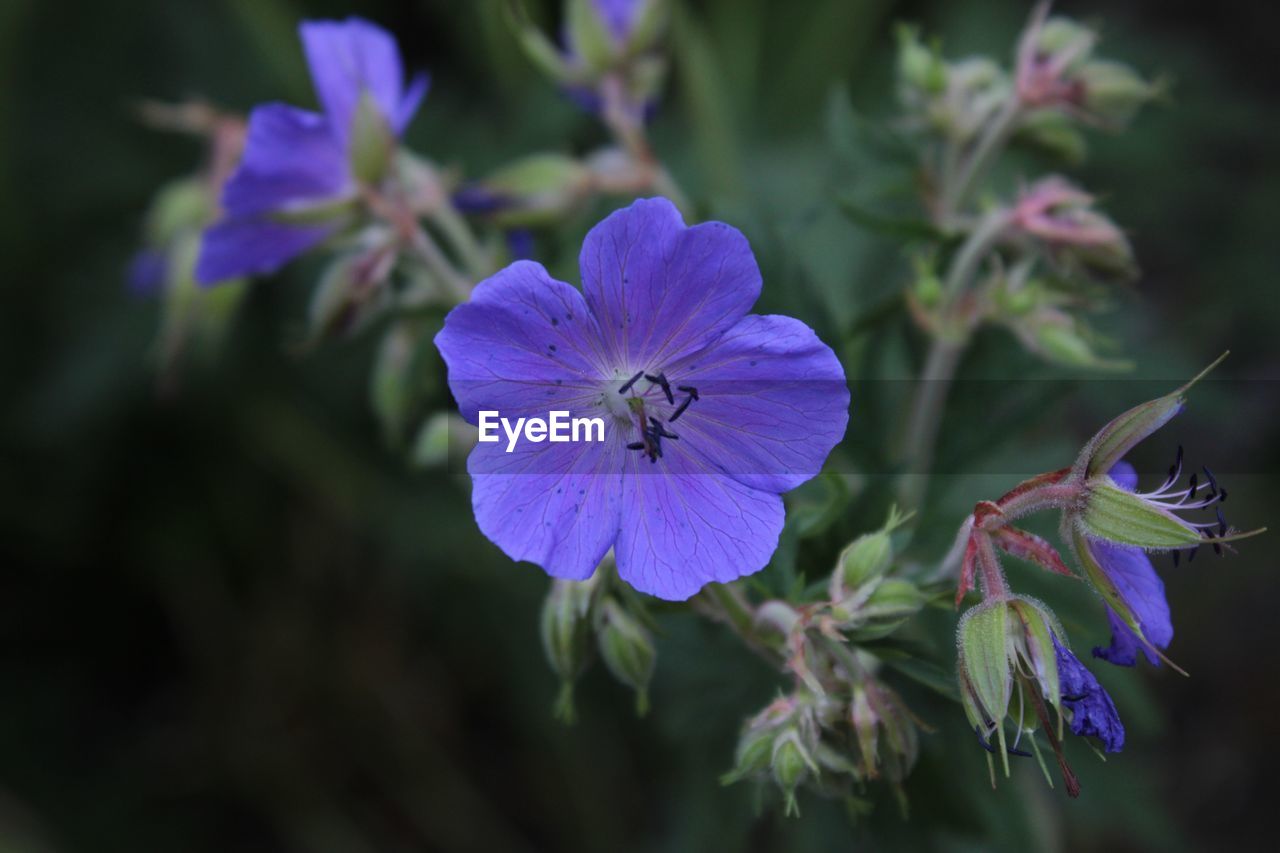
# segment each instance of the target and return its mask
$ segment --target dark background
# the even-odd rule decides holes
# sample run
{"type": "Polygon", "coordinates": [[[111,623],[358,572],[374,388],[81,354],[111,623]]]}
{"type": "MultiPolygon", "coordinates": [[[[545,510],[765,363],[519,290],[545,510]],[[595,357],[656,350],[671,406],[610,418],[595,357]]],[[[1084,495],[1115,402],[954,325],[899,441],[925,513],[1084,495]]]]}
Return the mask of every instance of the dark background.
{"type": "MultiPolygon", "coordinates": [[[[140,127],[130,110],[135,98],[203,95],[234,110],[268,100],[314,103],[293,29],[300,18],[364,14],[393,30],[412,65],[431,69],[435,85],[407,141],[437,161],[477,175],[526,150],[583,151],[604,140],[600,129],[528,70],[490,2],[205,2],[57,3],[11,0],[0,6],[0,706],[0,849],[9,851],[825,849],[909,844],[937,849],[1263,849],[1274,834],[1274,769],[1280,747],[1272,535],[1240,545],[1240,556],[1165,572],[1178,633],[1170,652],[1194,677],[1149,669],[1102,673],[1130,727],[1130,747],[1103,765],[1082,749],[1074,757],[1086,794],[1074,804],[1027,771],[993,795],[955,707],[930,706],[921,770],[909,783],[910,823],[885,802],[872,818],[850,823],[837,805],[805,797],[802,820],[785,820],[748,786],[721,788],[741,718],[773,697],[778,681],[722,632],[678,611],[663,615],[653,713],[636,721],[628,694],[597,670],[580,685],[580,724],[567,730],[549,717],[555,686],[537,646],[536,617],[547,580],[533,567],[512,565],[474,529],[462,480],[446,471],[412,472],[381,445],[365,399],[371,340],[331,343],[301,360],[285,344],[318,269],[305,262],[254,288],[220,362],[186,372],[179,394],[159,395],[149,354],[158,309],[128,295],[121,279],[153,190],[196,165],[197,144],[140,127]]],[[[968,506],[1013,484],[1017,473],[1059,466],[1110,415],[1190,374],[1228,347],[1234,352],[1175,429],[1149,441],[1147,468],[1161,468],[1179,440],[1232,483],[1234,521],[1248,527],[1272,521],[1277,463],[1277,224],[1280,71],[1274,59],[1280,16],[1268,3],[1059,3],[1059,11],[1104,22],[1104,53],[1173,78],[1172,97],[1144,113],[1126,136],[1092,136],[1090,162],[1074,171],[1132,236],[1144,275],[1106,324],[1154,385],[1074,376],[1037,365],[999,332],[982,335],[962,377],[1007,380],[1012,397],[1049,389],[1032,415],[1002,421],[990,382],[958,385],[944,430],[940,476],[922,523],[919,558],[935,557],[968,506]]],[[[811,321],[828,338],[856,338],[856,320],[907,280],[902,256],[838,218],[831,187],[855,179],[831,152],[823,124],[832,87],[845,86],[864,115],[891,112],[892,23],[905,18],[943,36],[948,56],[979,50],[1006,60],[1028,7],[1017,2],[696,2],[653,133],[656,146],[703,211],[744,228],[762,258],[768,304],[811,321]]],[[[539,240],[539,257],[574,282],[574,246],[607,203],[539,240]]],[[[851,358],[852,441],[886,427],[858,416],[860,392],[880,362],[851,358]]],[[[1015,580],[1057,602],[1088,598],[1015,569],[1015,580]]],[[[875,525],[881,510],[851,522],[851,533],[875,525]]]]}

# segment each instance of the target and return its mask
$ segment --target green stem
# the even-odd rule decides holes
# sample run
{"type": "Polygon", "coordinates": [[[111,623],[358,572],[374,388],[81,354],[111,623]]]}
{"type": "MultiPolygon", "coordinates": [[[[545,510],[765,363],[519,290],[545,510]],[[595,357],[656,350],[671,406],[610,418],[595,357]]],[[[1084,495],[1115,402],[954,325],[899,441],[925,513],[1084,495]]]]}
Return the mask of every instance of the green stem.
{"type": "Polygon", "coordinates": [[[445,291],[443,295],[459,303],[467,300],[470,295],[472,284],[456,270],[428,233],[419,225],[415,224],[409,233],[410,246],[445,291]]]}
{"type": "Polygon", "coordinates": [[[450,203],[445,202],[430,214],[430,218],[453,247],[463,262],[472,279],[476,281],[482,280],[493,272],[491,259],[488,254],[481,246],[465,220],[450,203]]]}
{"type": "Polygon", "coordinates": [[[1016,127],[1017,122],[1022,116],[1022,104],[1015,94],[1011,93],[1009,98],[994,119],[985,129],[968,158],[964,160],[956,177],[943,192],[943,209],[945,214],[952,215],[962,208],[971,192],[988,170],[1016,127]]]}
{"type": "Polygon", "coordinates": [[[755,612],[739,590],[727,584],[712,583],[707,585],[699,595],[707,604],[706,610],[726,623],[750,649],[762,657],[772,665],[779,666],[785,661],[785,656],[763,637],[758,628],[755,616],[755,612]]]}

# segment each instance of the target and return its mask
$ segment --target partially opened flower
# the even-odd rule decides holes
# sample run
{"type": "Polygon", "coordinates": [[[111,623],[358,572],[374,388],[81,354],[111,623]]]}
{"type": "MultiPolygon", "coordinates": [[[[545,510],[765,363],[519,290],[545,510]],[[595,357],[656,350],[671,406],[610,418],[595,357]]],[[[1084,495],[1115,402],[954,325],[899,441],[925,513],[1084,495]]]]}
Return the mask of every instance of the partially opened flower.
{"type": "Polygon", "coordinates": [[[349,224],[363,182],[377,179],[390,159],[394,145],[426,94],[427,76],[416,75],[406,86],[399,51],[392,36],[372,23],[353,17],[345,21],[305,21],[299,29],[323,114],[275,102],[258,107],[250,114],[246,147],[240,166],[228,181],[221,200],[226,216],[206,232],[197,268],[197,279],[205,285],[236,276],[267,274],[330,237],[349,224]]]}
{"type": "Polygon", "coordinates": [[[1183,409],[1187,390],[1214,365],[1174,392],[1136,406],[1111,421],[1090,440],[1062,482],[1062,488],[1078,492],[1063,514],[1062,536],[1071,544],[1087,578],[1106,602],[1114,636],[1109,648],[1095,650],[1096,655],[1117,664],[1134,665],[1139,649],[1153,662],[1172,639],[1173,630],[1163,584],[1146,554],[1153,552],[1172,552],[1175,564],[1183,553],[1192,559],[1203,544],[1221,553],[1225,543],[1262,531],[1238,532],[1229,526],[1220,507],[1228,494],[1208,468],[1203,468],[1204,478],[1193,472],[1185,480],[1182,448],[1163,483],[1153,491],[1138,491],[1137,471],[1122,458],[1138,443],[1177,415],[1183,409]]]}
{"type": "Polygon", "coordinates": [[[556,578],[588,578],[611,547],[622,579],[642,591],[672,600],[686,599],[710,581],[730,581],[763,568],[775,549],[785,513],[780,495],[815,475],[846,428],[849,395],[840,361],[809,327],[789,317],[747,314],[761,291],[761,275],[743,234],[718,221],[686,228],[674,204],[650,198],[611,215],[589,232],[580,255],[583,292],[553,278],[536,262],[517,262],[477,286],[469,302],[452,310],[435,341],[448,366],[449,383],[464,418],[475,423],[483,409],[511,421],[561,411],[605,420],[603,441],[479,443],[469,458],[475,516],[482,532],[514,559],[532,561],[556,578]]]}

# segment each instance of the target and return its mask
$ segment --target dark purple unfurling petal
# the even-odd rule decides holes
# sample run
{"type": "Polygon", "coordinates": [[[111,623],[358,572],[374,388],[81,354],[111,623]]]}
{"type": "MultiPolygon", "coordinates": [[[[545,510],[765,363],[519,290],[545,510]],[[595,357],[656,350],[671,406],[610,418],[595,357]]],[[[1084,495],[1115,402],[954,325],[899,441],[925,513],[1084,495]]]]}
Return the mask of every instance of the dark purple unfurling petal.
{"type": "Polygon", "coordinates": [[[1098,738],[1106,752],[1118,752],[1123,748],[1125,737],[1124,728],[1113,701],[1094,675],[1053,635],[1062,706],[1070,712],[1070,728],[1075,735],[1098,738]]]}
{"type": "Polygon", "coordinates": [[[1115,665],[1136,666],[1139,650],[1152,665],[1159,665],[1159,660],[1154,654],[1120,618],[1111,608],[1107,608],[1107,613],[1112,632],[1111,644],[1106,648],[1094,647],[1092,651],[1093,656],[1104,660],[1115,665]]]}
{"type": "Polygon", "coordinates": [[[1163,583],[1147,554],[1139,548],[1090,539],[1088,545],[1091,555],[1112,582],[1123,600],[1136,619],[1146,639],[1159,648],[1166,648],[1172,640],[1173,628],[1163,583]]]}
{"type": "Polygon", "coordinates": [[[282,224],[266,219],[233,219],[216,224],[204,232],[195,273],[197,283],[210,285],[233,278],[270,274],[295,257],[321,243],[336,230],[337,225],[301,227],[282,224]]]}

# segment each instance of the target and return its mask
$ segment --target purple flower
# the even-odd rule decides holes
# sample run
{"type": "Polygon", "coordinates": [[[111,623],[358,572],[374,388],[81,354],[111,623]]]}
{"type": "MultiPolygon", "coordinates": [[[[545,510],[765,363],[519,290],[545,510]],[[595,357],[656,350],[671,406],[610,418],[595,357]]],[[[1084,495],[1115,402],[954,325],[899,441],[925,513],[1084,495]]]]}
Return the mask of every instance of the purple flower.
{"type": "Polygon", "coordinates": [[[367,99],[392,138],[398,138],[426,95],[427,77],[419,73],[406,86],[399,52],[392,36],[372,23],[354,17],[344,21],[302,22],[300,33],[323,114],[275,103],[258,106],[250,115],[245,152],[239,167],[228,181],[221,198],[226,217],[205,232],[195,278],[204,285],[239,276],[267,274],[336,233],[348,222],[344,209],[358,198],[359,183],[353,171],[353,136],[362,99],[367,99]]]}
{"type": "Polygon", "coordinates": [[[1068,649],[1063,646],[1054,633],[1053,639],[1060,689],[1061,703],[1070,713],[1069,725],[1073,733],[1079,736],[1095,737],[1101,742],[1106,752],[1118,752],[1123,748],[1125,736],[1124,728],[1113,701],[1094,676],[1068,649]]]}
{"type": "Polygon", "coordinates": [[[452,310],[436,340],[463,418],[476,424],[481,410],[493,410],[512,422],[558,410],[605,420],[604,440],[562,442],[479,443],[469,458],[475,516],[481,531],[513,559],[535,562],[554,578],[587,579],[611,547],[620,576],[637,589],[670,600],[686,599],[710,581],[726,582],[761,569],[775,550],[785,514],[780,495],[814,476],[846,429],[849,392],[836,355],[807,326],[789,317],[747,314],[760,293],[762,277],[743,234],[718,221],[687,228],[669,200],[649,198],[612,214],[588,233],[580,257],[583,291],[553,279],[539,263],[518,261],[476,287],[469,302],[452,310]]]}
{"type": "MultiPolygon", "coordinates": [[[[1173,628],[1163,583],[1147,554],[1140,548],[1087,537],[1085,542],[1093,559],[1113,585],[1120,599],[1137,621],[1142,633],[1141,638],[1109,606],[1107,611],[1112,630],[1112,639],[1109,648],[1094,648],[1093,655],[1116,665],[1133,666],[1137,661],[1137,653],[1140,649],[1150,663],[1158,665],[1158,657],[1151,646],[1166,649],[1173,638],[1173,628]]],[[[1131,463],[1122,461],[1115,464],[1109,472],[1110,479],[1123,490],[1134,492],[1139,478],[1131,463]]]]}

